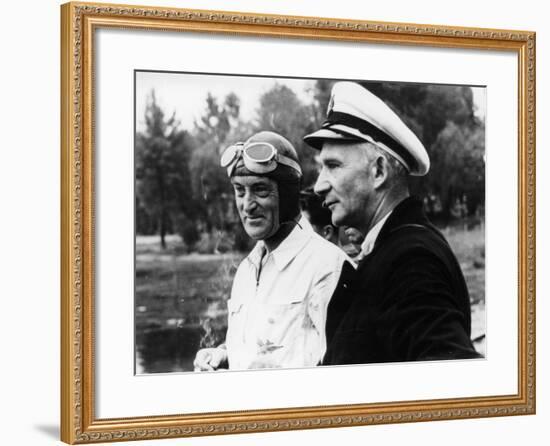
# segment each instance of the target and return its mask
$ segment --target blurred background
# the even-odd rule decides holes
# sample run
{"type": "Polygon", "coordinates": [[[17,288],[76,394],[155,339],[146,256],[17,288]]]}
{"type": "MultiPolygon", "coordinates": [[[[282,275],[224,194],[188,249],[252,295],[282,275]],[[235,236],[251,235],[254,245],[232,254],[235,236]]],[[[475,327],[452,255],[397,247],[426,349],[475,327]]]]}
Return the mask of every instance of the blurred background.
{"type": "MultiPolygon", "coordinates": [[[[199,348],[215,346],[223,342],[227,323],[226,301],[229,297],[232,279],[238,265],[253,245],[242,228],[234,203],[232,190],[224,169],[219,167],[219,155],[229,144],[245,140],[258,130],[272,130],[288,138],[298,150],[304,174],[303,189],[313,186],[317,175],[316,152],[303,143],[302,136],[319,128],[324,118],[334,80],[290,79],[139,71],[135,78],[135,231],[136,235],[135,298],[136,374],[191,371],[195,353],[199,348]]],[[[485,354],[485,237],[484,233],[485,183],[485,87],[364,81],[360,83],[389,104],[425,144],[431,159],[431,171],[424,177],[411,179],[411,192],[422,197],[429,217],[444,233],[458,258],[467,281],[472,305],[472,338],[477,349],[485,354]]]]}

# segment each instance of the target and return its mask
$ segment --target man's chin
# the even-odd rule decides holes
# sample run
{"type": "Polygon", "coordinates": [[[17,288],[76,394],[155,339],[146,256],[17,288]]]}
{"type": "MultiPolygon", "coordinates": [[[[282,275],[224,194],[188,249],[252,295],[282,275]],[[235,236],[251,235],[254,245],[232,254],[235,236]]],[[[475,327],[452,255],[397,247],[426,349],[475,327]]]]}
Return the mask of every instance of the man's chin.
{"type": "Polygon", "coordinates": [[[334,226],[338,227],[345,226],[345,224],[342,216],[338,214],[333,212],[331,216],[331,221],[334,226]]]}
{"type": "Polygon", "coordinates": [[[252,239],[257,241],[265,239],[268,233],[268,231],[264,230],[260,230],[257,228],[251,228],[245,227],[245,230],[248,236],[252,239]]]}
{"type": "Polygon", "coordinates": [[[280,227],[276,229],[271,227],[270,228],[253,226],[246,225],[244,229],[248,236],[252,239],[256,241],[265,240],[270,238],[274,236],[278,231],[280,227]]]}

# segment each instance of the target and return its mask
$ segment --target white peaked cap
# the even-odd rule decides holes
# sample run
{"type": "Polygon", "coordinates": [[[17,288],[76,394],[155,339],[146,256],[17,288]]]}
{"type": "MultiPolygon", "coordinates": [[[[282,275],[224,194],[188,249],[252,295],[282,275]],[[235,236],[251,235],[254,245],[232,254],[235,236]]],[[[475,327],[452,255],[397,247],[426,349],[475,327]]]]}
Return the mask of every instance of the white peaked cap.
{"type": "Polygon", "coordinates": [[[355,82],[336,82],[333,87],[325,121],[321,129],[304,137],[304,141],[316,150],[321,150],[324,142],[328,140],[339,141],[368,141],[380,147],[402,163],[410,175],[423,176],[429,171],[430,163],[429,157],[424,146],[418,138],[392,109],[370,91],[355,82]]]}

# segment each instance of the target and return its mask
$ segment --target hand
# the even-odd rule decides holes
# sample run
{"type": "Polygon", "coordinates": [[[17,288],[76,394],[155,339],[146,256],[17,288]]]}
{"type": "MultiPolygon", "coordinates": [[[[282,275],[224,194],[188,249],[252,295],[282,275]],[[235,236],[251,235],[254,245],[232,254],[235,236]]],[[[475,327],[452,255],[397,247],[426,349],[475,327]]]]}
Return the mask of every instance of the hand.
{"type": "Polygon", "coordinates": [[[213,371],[218,369],[222,363],[227,362],[227,350],[223,348],[207,348],[199,350],[196,355],[194,362],[194,371],[213,371]]]}

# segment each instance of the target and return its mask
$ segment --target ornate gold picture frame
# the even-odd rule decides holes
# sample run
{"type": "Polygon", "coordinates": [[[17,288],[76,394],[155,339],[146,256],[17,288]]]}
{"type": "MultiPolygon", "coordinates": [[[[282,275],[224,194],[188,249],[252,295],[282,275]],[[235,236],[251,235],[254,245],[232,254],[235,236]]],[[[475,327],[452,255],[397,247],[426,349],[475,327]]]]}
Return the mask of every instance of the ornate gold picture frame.
{"type": "MultiPolygon", "coordinates": [[[[61,439],[69,444],[184,437],[409,422],[535,414],[535,32],[375,22],[307,17],[299,17],[70,2],[61,7],[61,176],[61,336],[61,439]],[[153,411],[141,416],[99,417],[96,410],[98,382],[96,366],[98,329],[96,298],[96,213],[102,203],[95,202],[98,183],[96,140],[98,141],[96,90],[96,65],[103,49],[97,43],[97,32],[102,29],[133,30],[162,33],[256,39],[278,38],[290,42],[352,42],[356,45],[396,46],[406,48],[442,48],[450,50],[500,52],[511,55],[517,60],[517,186],[517,206],[508,208],[510,218],[517,221],[517,288],[509,290],[517,303],[517,354],[513,369],[517,377],[517,392],[423,399],[393,399],[389,402],[347,403],[343,396],[341,404],[318,405],[305,403],[297,406],[225,411],[207,410],[183,413],[179,411],[165,415],[153,411]]],[[[181,377],[181,385],[185,385],[185,376],[181,377]]],[[[132,307],[126,316],[131,319],[132,307]]]]}

